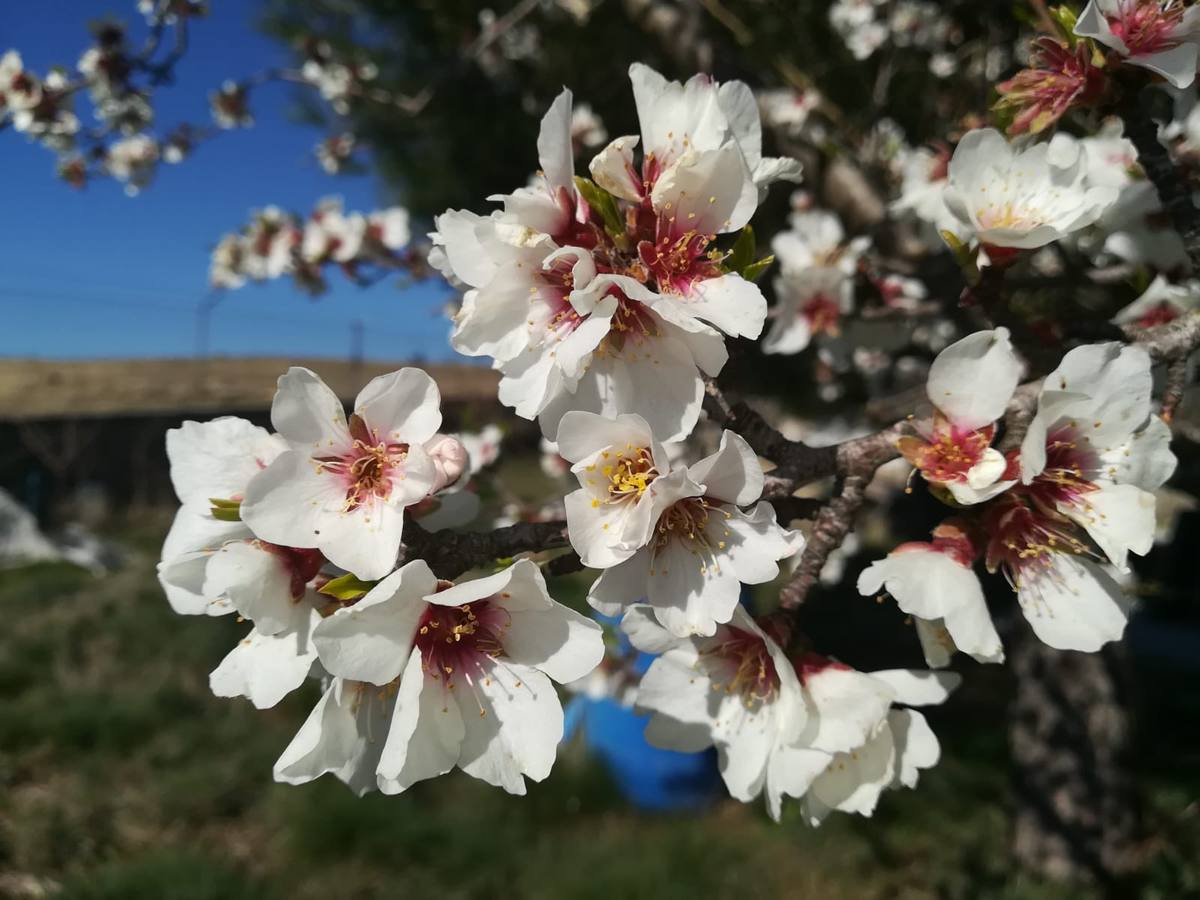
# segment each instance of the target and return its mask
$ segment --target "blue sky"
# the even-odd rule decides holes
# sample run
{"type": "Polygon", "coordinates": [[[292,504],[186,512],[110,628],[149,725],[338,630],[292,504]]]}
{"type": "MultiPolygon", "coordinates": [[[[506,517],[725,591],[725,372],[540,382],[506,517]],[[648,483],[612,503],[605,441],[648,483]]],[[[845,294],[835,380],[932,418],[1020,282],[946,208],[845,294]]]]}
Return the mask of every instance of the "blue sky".
{"type": "MultiPolygon", "coordinates": [[[[0,165],[4,212],[0,221],[0,356],[75,358],[192,355],[196,344],[196,307],[207,294],[208,256],[217,238],[246,221],[250,208],[273,204],[304,213],[322,196],[340,193],[349,209],[367,210],[388,203],[387,191],[369,176],[330,177],[319,168],[311,152],[321,133],[287,118],[295,88],[267,84],[252,96],[256,127],[218,136],[182,165],[161,167],[157,180],[137,197],[126,197],[119,185],[103,179],[78,192],[55,178],[54,155],[9,129],[0,133],[0,165]]],[[[360,289],[332,271],[330,292],[314,302],[284,282],[231,291],[214,310],[209,345],[213,354],[345,357],[354,320],[365,323],[365,355],[373,359],[456,358],[447,343],[448,325],[440,313],[447,291],[442,283],[400,291],[391,280],[360,289]]],[[[210,17],[193,24],[190,50],[177,68],[177,83],[159,90],[155,106],[163,131],[182,121],[207,123],[207,93],[227,77],[244,75],[286,60],[283,48],[254,30],[258,3],[216,0],[210,17]]],[[[37,4],[7,3],[0,12],[0,52],[15,47],[38,73],[55,64],[72,67],[88,43],[87,20],[111,11],[128,23],[135,42],[145,33],[134,0],[41,0],[37,4]]],[[[91,108],[82,97],[77,109],[86,122],[91,108]]]]}

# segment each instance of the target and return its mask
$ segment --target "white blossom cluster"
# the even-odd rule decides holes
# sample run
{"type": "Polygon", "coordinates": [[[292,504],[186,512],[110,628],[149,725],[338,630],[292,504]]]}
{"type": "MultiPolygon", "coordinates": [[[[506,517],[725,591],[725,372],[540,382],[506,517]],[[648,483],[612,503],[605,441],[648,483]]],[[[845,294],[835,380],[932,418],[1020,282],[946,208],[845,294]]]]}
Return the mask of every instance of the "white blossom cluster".
{"type": "Polygon", "coordinates": [[[409,215],[401,206],[363,214],[344,212],[339,198],[325,198],[305,221],[274,206],[254,212],[251,222],[242,231],[222,237],[214,249],[210,264],[209,282],[216,289],[237,289],[250,281],[261,282],[289,276],[305,291],[316,294],[326,290],[325,268],[336,265],[350,278],[361,278],[371,268],[395,269],[409,265],[410,261],[405,251],[410,243],[409,215]]]}
{"type": "Polygon", "coordinates": [[[13,49],[0,56],[0,121],[8,120],[13,128],[57,152],[66,152],[73,148],[80,123],[72,108],[73,104],[66,76],[61,70],[52,70],[43,79],[26,68],[19,53],[13,49]]]}
{"type": "Polygon", "coordinates": [[[359,793],[377,789],[391,794],[456,767],[513,793],[524,793],[524,779],[542,780],[550,771],[564,724],[553,682],[575,681],[591,672],[604,654],[599,625],[551,600],[538,566],[524,559],[491,576],[454,583],[438,579],[421,559],[397,565],[406,517],[429,518],[470,472],[494,459],[495,437],[438,434],[441,418],[438,388],[424,371],[406,368],[370,381],[347,416],[338,397],[311,371],[295,367],[281,378],[271,413],[275,434],[235,417],[184,425],[167,433],[172,478],[182,505],[163,549],[158,576],[174,609],[183,614],[239,614],[252,628],[210,676],[217,696],[249,698],[257,708],[271,707],[313,675],[325,684],[323,697],[275,765],[276,779],[297,785],[330,772],[359,793]]]}
{"type": "Polygon", "coordinates": [[[929,70],[941,79],[954,74],[958,66],[954,51],[963,38],[957,26],[944,12],[940,4],[925,0],[836,0],[829,7],[829,23],[856,60],[866,60],[886,44],[899,48],[913,48],[929,54],[929,70]]]}
{"type": "MultiPolygon", "coordinates": [[[[586,602],[619,624],[635,648],[656,657],[632,693],[652,744],[686,752],[715,747],[726,788],[741,802],[763,796],[774,819],[791,796],[806,821],[818,825],[832,810],[871,816],[886,789],[916,787],[920,771],[937,764],[941,747],[919,707],[944,703],[960,679],[942,670],[957,649],[986,664],[1005,658],[975,565],[1005,576],[1034,634],[1051,647],[1091,652],[1122,636],[1131,605],[1114,576],[1154,542],[1156,492],[1175,470],[1168,425],[1153,410],[1150,354],[1136,346],[1091,343],[1069,351],[1037,389],[1035,412],[1021,435],[1004,423],[1027,372],[1003,326],[970,334],[943,348],[926,372],[927,410],[910,421],[895,447],[952,513],[925,542],[903,544],[859,575],[861,594],[889,593],[910,617],[930,670],[858,671],[796,639],[788,611],[755,618],[742,603],[744,586],[770,584],[805,551],[806,538],[777,519],[762,462],[744,436],[725,429],[700,459],[686,444],[700,421],[707,383],[728,361],[728,338],[761,339],[764,353],[788,355],[839,332],[865,280],[887,308],[906,312],[926,297],[920,280],[870,270],[871,242],[798,193],[788,227],[770,243],[779,265],[772,309],[756,282],[772,260],[758,259],[749,223],[775,180],[800,181],[796,160],[764,157],[760,110],[773,107],[743,84],[698,76],[679,84],[638,63],[629,68],[641,134],[613,138],[577,176],[575,158],[600,130],[563,90],[540,122],[537,175],[485,214],[452,209],[435,218],[429,262],[464,293],[450,341],[461,354],[488,359],[500,374],[499,401],[540,426],[545,469],[572,484],[562,501],[567,539],[583,567],[597,571],[586,602]]],[[[478,510],[462,478],[494,458],[498,435],[444,436],[436,387],[425,373],[408,368],[370,382],[347,417],[337,396],[306,368],[280,378],[269,432],[233,418],[185,425],[167,438],[181,509],[164,549],[159,575],[175,610],[192,614],[237,611],[254,629],[211,676],[214,692],[270,706],[311,676],[321,679],[325,694],[274,767],[277,780],[298,784],[330,772],[356,790],[393,793],[456,768],[515,794],[549,774],[564,727],[556,683],[630,685],[597,669],[605,653],[599,625],[551,599],[539,563],[524,557],[479,577],[443,581],[405,535],[405,521],[418,516],[429,530],[458,527],[478,510]]],[[[894,212],[917,219],[951,245],[965,271],[996,276],[1052,245],[1086,254],[1120,256],[1150,212],[1125,139],[1114,133],[1013,145],[994,129],[969,130],[952,150],[912,151],[890,125],[871,136],[902,182],[894,212]]],[[[330,262],[354,274],[361,264],[389,262],[410,240],[404,210],[361,216],[324,202],[306,223],[270,207],[213,253],[212,283],[225,288],[288,274],[311,286],[330,262]]],[[[1117,318],[1148,325],[1171,320],[1197,307],[1197,289],[1161,278],[1117,318]]],[[[312,72],[336,97],[346,76],[312,72]]],[[[862,371],[876,364],[867,346],[853,354],[862,371]]],[[[912,23],[904,40],[926,47],[912,23]]]]}
{"type": "MultiPolygon", "coordinates": [[[[398,98],[373,86],[377,73],[373,62],[344,58],[326,42],[313,39],[304,42],[299,70],[270,69],[238,80],[227,79],[209,94],[210,124],[183,124],[166,133],[155,134],[154,92],[172,81],[174,68],[186,50],[188,23],[207,14],[207,3],[197,0],[139,0],[138,6],[150,30],[140,50],[131,49],[124,27],[110,20],[93,25],[93,42],[79,57],[74,73],[55,68],[42,77],[26,68],[19,53],[12,49],[0,56],[0,127],[8,125],[56,154],[59,178],[80,188],[93,176],[104,175],[120,182],[128,195],[136,195],[152,181],[161,163],[176,164],[188,157],[199,143],[224,132],[251,127],[255,120],[250,105],[251,87],[278,80],[309,85],[340,117],[349,114],[357,102],[396,104],[398,98]],[[76,113],[75,98],[87,94],[94,126],[76,113]]],[[[332,175],[343,170],[355,147],[354,135],[342,132],[321,143],[315,152],[321,167],[332,175]]],[[[597,121],[580,123],[580,139],[602,140],[602,130],[597,121]]]]}
{"type": "Polygon", "coordinates": [[[857,587],[868,596],[884,587],[913,618],[929,665],[944,666],[956,648],[983,662],[1003,661],[1002,648],[973,568],[978,560],[1004,575],[1017,594],[1022,611],[1040,640],[1059,649],[1094,651],[1123,634],[1130,603],[1108,567],[1127,573],[1129,553],[1147,554],[1155,535],[1155,493],[1176,468],[1168,427],[1151,409],[1151,359],[1143,349],[1111,343],[1082,346],[1068,353],[1040,390],[1035,414],[1019,447],[1003,453],[994,446],[998,427],[1023,371],[1004,328],[971,334],[939,354],[930,371],[927,389],[933,415],[916,423],[917,436],[901,438],[900,450],[938,494],[961,512],[934,529],[932,542],[904,544],[862,573],[857,587]]]}

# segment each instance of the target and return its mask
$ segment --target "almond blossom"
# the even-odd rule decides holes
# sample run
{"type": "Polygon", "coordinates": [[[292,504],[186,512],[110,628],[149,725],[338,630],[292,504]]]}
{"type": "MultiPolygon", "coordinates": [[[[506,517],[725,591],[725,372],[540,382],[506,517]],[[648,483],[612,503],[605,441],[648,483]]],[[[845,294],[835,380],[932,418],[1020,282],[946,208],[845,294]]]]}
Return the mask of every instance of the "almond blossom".
{"type": "Polygon", "coordinates": [[[329,261],[345,264],[351,262],[360,253],[367,228],[366,219],[359,213],[344,214],[340,198],[327,198],[320,202],[305,224],[299,254],[308,263],[320,264],[329,261]]]}
{"type": "Polygon", "coordinates": [[[248,281],[262,282],[291,275],[301,289],[316,295],[326,289],[322,268],[327,265],[338,265],[347,276],[358,279],[366,267],[416,269],[413,255],[401,252],[411,241],[408,211],[401,207],[391,207],[365,214],[344,212],[340,198],[323,198],[307,221],[301,222],[298,217],[275,206],[253,211],[250,223],[239,233],[223,236],[214,249],[210,264],[209,281],[214,288],[231,289],[241,287],[248,281]]]}
{"type": "Polygon", "coordinates": [[[1147,69],[1163,77],[1173,86],[1180,89],[1189,87],[1195,79],[1200,38],[1200,11],[1177,0],[1089,0],[1074,26],[1074,33],[1081,37],[1090,38],[1109,48],[1133,65],[1147,69]]]}
{"type": "Polygon", "coordinates": [[[234,80],[225,80],[218,90],[210,93],[209,98],[212,117],[217,127],[225,130],[248,127],[254,125],[254,118],[248,107],[248,89],[234,80]]]}
{"type": "Polygon", "coordinates": [[[789,162],[761,158],[761,128],[752,95],[736,82],[721,86],[699,77],[682,86],[636,64],[630,69],[643,130],[644,155],[640,174],[633,163],[637,137],[617,138],[593,160],[591,170],[601,190],[585,201],[574,182],[570,131],[572,95],[564,90],[543,118],[538,143],[541,173],[531,186],[498,198],[505,208],[487,217],[452,209],[436,219],[434,261],[450,279],[467,287],[452,339],[455,348],[468,355],[491,356],[503,374],[500,399],[526,418],[538,418],[545,436],[552,437],[565,410],[578,408],[611,415],[638,413],[666,438],[681,438],[691,431],[699,414],[703,386],[700,374],[716,375],[727,359],[721,333],[754,338],[761,332],[767,304],[756,286],[721,267],[726,254],[712,246],[718,235],[741,229],[757,207],[760,185],[798,172],[789,162]]]}
{"type": "Polygon", "coordinates": [[[935,766],[940,757],[940,745],[922,713],[908,707],[941,704],[962,680],[954,673],[896,669],[863,673],[813,652],[792,659],[809,706],[809,721],[797,743],[808,750],[792,749],[798,771],[788,793],[793,796],[805,777],[811,777],[802,798],[803,815],[810,825],[819,825],[833,810],[872,816],[884,789],[915,788],[921,770],[935,766]],[[814,760],[822,757],[824,763],[812,778],[814,760]]]}
{"type": "Polygon", "coordinates": [[[145,134],[136,134],[113,143],[109,148],[104,160],[105,169],[115,179],[125,184],[125,190],[128,195],[133,196],[150,183],[156,173],[160,155],[160,147],[154,138],[145,134]]]}
{"type": "Polygon", "coordinates": [[[1135,301],[1124,308],[1113,318],[1113,322],[1135,324],[1145,328],[1174,321],[1181,316],[1200,308],[1200,284],[1192,280],[1183,284],[1173,284],[1160,274],[1135,301]]]}
{"type": "Polygon", "coordinates": [[[213,672],[209,681],[216,696],[246,696],[259,708],[270,707],[303,682],[317,657],[309,639],[324,600],[311,589],[325,559],[319,552],[269,544],[261,540],[236,516],[238,507],[252,478],[286,450],[286,443],[277,436],[238,418],[221,418],[204,423],[188,422],[166,434],[172,480],[182,505],[165,542],[157,576],[176,613],[218,615],[235,611],[254,626],[213,672]]]}
{"type": "Polygon", "coordinates": [[[783,796],[802,798],[804,817],[816,826],[834,809],[871,816],[884,788],[915,787],[920,770],[936,764],[941,750],[922,714],[893,704],[924,705],[943,702],[959,680],[954,674],[899,670],[862,673],[813,653],[788,658],[779,644],[770,619],[760,625],[739,606],[731,619],[711,636],[678,637],[663,629],[645,607],[634,607],[624,616],[622,627],[638,649],[659,655],[643,677],[637,692],[637,708],[653,713],[646,729],[646,739],[658,747],[693,752],[716,745],[723,779],[732,797],[746,802],[763,793],[771,818],[780,819],[783,796]]]}
{"type": "Polygon", "coordinates": [[[276,780],[299,785],[331,771],[359,794],[375,789],[392,794],[456,768],[516,795],[525,793],[525,777],[539,782],[549,774],[563,733],[563,713],[553,682],[565,683],[584,677],[601,661],[604,647],[599,625],[550,599],[538,566],[525,559],[494,575],[453,585],[437,579],[424,561],[416,560],[393,572],[362,598],[320,622],[312,634],[323,666],[334,676],[326,692],[274,768],[276,780]]]}
{"type": "Polygon", "coordinates": [[[950,148],[941,147],[919,147],[899,154],[899,166],[901,182],[899,195],[891,204],[892,212],[911,216],[925,225],[926,237],[930,243],[941,246],[940,233],[948,231],[961,238],[968,233],[967,228],[947,206],[945,198],[949,187],[948,167],[951,156],[950,148]]]}
{"type": "Polygon", "coordinates": [[[254,535],[238,516],[214,516],[223,508],[237,510],[251,479],[288,448],[280,437],[237,417],[223,417],[205,423],[189,421],[167,432],[166,447],[172,483],[181,505],[164,542],[157,571],[169,603],[176,613],[218,615],[234,611],[234,606],[221,594],[211,595],[203,589],[208,559],[227,542],[253,540],[254,535]]]}
{"type": "Polygon", "coordinates": [[[656,747],[694,753],[715,745],[722,777],[731,796],[745,803],[765,794],[769,814],[778,822],[784,795],[801,796],[829,758],[795,745],[807,725],[809,713],[797,675],[778,642],[739,605],[728,622],[717,627],[711,636],[678,637],[662,627],[650,609],[636,605],[625,614],[621,627],[638,650],[658,655],[637,686],[636,709],[652,714],[645,730],[645,739],[656,747]]]}
{"type": "Polygon", "coordinates": [[[437,481],[436,468],[422,445],[435,434],[441,421],[439,389],[422,370],[407,368],[374,379],[358,394],[353,414],[347,419],[340,399],[310,370],[293,366],[281,379],[272,407],[272,424],[290,447],[250,481],[241,506],[241,517],[260,539],[285,546],[318,549],[334,564],[366,580],[382,578],[394,567],[401,540],[404,508],[426,497],[437,481]]]}
{"type": "Polygon", "coordinates": [[[1071,351],[1047,378],[1019,455],[1021,485],[993,501],[985,511],[983,526],[989,538],[985,556],[989,570],[1002,572],[1017,591],[1023,613],[1040,639],[1053,647],[1091,652],[1123,635],[1130,601],[1101,563],[1105,560],[1125,571],[1129,553],[1146,554],[1154,542],[1155,500],[1153,492],[1169,478],[1175,467],[1168,426],[1150,412],[1151,361],[1143,349],[1111,343],[1084,346],[1071,351]]]}
{"type": "Polygon", "coordinates": [[[966,523],[950,520],[934,529],[931,542],[910,542],[899,545],[885,559],[874,562],[860,574],[856,587],[861,595],[870,596],[884,589],[894,597],[900,609],[912,617],[928,664],[936,669],[948,665],[954,650],[961,650],[980,662],[997,663],[1004,661],[1002,645],[987,607],[981,583],[972,568],[982,552],[982,541],[966,523]]]}
{"type": "Polygon", "coordinates": [[[328,606],[327,600],[315,591],[309,590],[293,600],[287,609],[290,614],[280,630],[267,634],[255,627],[230,651],[210,674],[209,685],[214,695],[223,698],[244,697],[260,710],[273,707],[289,693],[302,685],[317,664],[317,653],[312,641],[313,630],[321,620],[321,610],[328,606]]]}
{"type": "Polygon", "coordinates": [[[327,174],[334,175],[341,173],[352,159],[357,143],[357,139],[353,133],[345,132],[325,139],[318,143],[314,149],[314,153],[320,166],[327,174]]]}
{"type": "Polygon", "coordinates": [[[997,92],[1002,96],[994,108],[1013,117],[1007,130],[1010,135],[1037,134],[1056,124],[1068,110],[1095,102],[1103,93],[1106,86],[1103,70],[1093,63],[1091,48],[1087,42],[1079,42],[1073,47],[1050,36],[1043,36],[1031,41],[1031,65],[1012,78],[997,85],[997,92]]]}
{"type": "Polygon", "coordinates": [[[969,131],[957,146],[948,168],[949,185],[945,197],[946,206],[960,221],[969,227],[982,246],[1007,250],[1036,249],[1094,223],[1118,197],[1114,187],[1087,184],[1088,169],[1086,151],[1076,142],[1051,141],[1016,150],[994,128],[969,131]]]}
{"type": "Polygon", "coordinates": [[[1170,477],[1177,461],[1169,448],[1170,430],[1151,410],[1151,360],[1144,349],[1111,343],[1083,346],[1071,351],[1045,381],[1037,411],[1022,443],[1020,455],[1021,480],[1035,508],[1064,516],[1082,527],[1117,569],[1126,569],[1127,553],[1145,554],[1152,547],[1154,527],[1154,491],[1170,477]]]}
{"type": "Polygon", "coordinates": [[[1022,367],[1012,348],[1006,328],[974,333],[944,349],[935,359],[930,369],[925,391],[935,410],[933,418],[913,421],[919,436],[903,436],[897,443],[902,454],[932,484],[945,488],[959,504],[968,505],[986,500],[1013,485],[1016,478],[1005,478],[1008,460],[991,445],[996,433],[996,422],[1003,416],[1021,376],[1022,367]]]}
{"type": "Polygon", "coordinates": [[[632,415],[612,420],[584,412],[572,412],[564,416],[558,437],[559,452],[570,461],[582,487],[565,498],[570,540],[585,564],[605,569],[589,591],[588,602],[603,615],[617,616],[632,603],[647,602],[664,627],[678,635],[713,634],[718,624],[729,620],[738,602],[742,583],[758,584],[773,580],[779,573],[778,561],[802,550],[803,538],[778,526],[771,504],[760,502],[764,476],[754,453],[740,436],[725,430],[716,453],[686,468],[669,469],[644,420],[632,415]],[[741,508],[756,504],[747,514],[741,508]]]}
{"type": "Polygon", "coordinates": [[[771,326],[762,344],[763,353],[786,354],[796,353],[807,347],[814,336],[822,334],[840,335],[841,319],[853,309],[854,278],[860,259],[870,244],[870,238],[860,237],[847,241],[841,222],[834,213],[820,210],[794,212],[790,218],[790,229],[779,234],[772,240],[772,250],[780,265],[781,275],[773,282],[778,303],[771,311],[771,326]]]}

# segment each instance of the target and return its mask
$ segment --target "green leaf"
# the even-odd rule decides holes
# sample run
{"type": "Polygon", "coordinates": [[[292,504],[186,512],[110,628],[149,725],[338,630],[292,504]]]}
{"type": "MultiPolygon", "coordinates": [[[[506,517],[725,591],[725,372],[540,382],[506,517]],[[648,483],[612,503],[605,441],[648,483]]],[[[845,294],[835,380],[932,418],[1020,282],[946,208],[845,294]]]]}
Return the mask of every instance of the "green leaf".
{"type": "Polygon", "coordinates": [[[979,271],[977,263],[978,247],[974,247],[958,238],[952,231],[943,230],[939,232],[941,237],[953,254],[968,284],[975,285],[979,283],[979,271]]]}
{"type": "Polygon", "coordinates": [[[353,600],[362,597],[378,583],[373,581],[362,581],[352,574],[348,573],[327,583],[319,589],[319,593],[341,600],[353,600]]]}
{"type": "Polygon", "coordinates": [[[576,175],[575,182],[580,193],[591,208],[600,218],[606,231],[615,241],[622,242],[626,240],[626,230],[624,220],[615,198],[589,179],[576,175]]]}
{"type": "Polygon", "coordinates": [[[212,516],[217,519],[223,521],[234,522],[241,521],[240,512],[241,501],[218,498],[210,498],[211,509],[210,510],[212,516]]]}
{"type": "Polygon", "coordinates": [[[752,227],[748,224],[740,231],[734,244],[724,262],[724,267],[727,271],[741,274],[748,268],[753,265],[755,260],[756,238],[752,227]]]}
{"type": "Polygon", "coordinates": [[[1060,31],[1061,35],[1070,48],[1074,49],[1078,39],[1074,32],[1078,13],[1066,6],[1060,5],[1049,9],[1049,15],[1060,31]]]}
{"type": "Polygon", "coordinates": [[[753,282],[757,281],[775,261],[774,255],[769,255],[744,267],[739,273],[745,280],[753,282]]]}

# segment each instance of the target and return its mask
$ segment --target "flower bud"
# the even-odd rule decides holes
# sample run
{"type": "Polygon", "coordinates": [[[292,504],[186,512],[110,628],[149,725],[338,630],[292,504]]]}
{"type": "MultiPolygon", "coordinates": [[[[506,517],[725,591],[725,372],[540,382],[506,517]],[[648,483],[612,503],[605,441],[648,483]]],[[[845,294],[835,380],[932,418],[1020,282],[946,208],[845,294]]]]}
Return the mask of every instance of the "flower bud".
{"type": "Polygon", "coordinates": [[[468,453],[462,442],[452,435],[436,434],[423,446],[432,460],[437,471],[437,476],[431,493],[435,493],[455,483],[467,469],[469,464],[468,453]]]}

